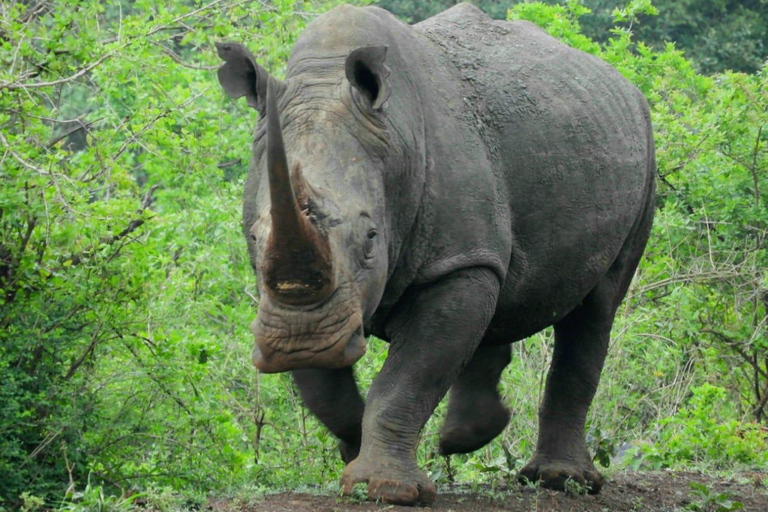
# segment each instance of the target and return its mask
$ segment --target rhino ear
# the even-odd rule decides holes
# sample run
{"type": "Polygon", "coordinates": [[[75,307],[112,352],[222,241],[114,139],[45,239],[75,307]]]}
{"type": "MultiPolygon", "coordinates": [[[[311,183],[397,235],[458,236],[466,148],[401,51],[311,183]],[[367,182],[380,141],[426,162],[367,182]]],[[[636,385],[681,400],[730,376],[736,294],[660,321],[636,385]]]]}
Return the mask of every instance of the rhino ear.
{"type": "Polygon", "coordinates": [[[390,93],[389,85],[387,78],[391,72],[385,63],[388,46],[378,46],[376,47],[364,47],[353,50],[346,59],[345,70],[346,77],[350,84],[367,99],[374,110],[380,110],[390,93]]]}
{"type": "Polygon", "coordinates": [[[257,64],[253,54],[241,44],[235,43],[216,43],[217,52],[220,58],[226,63],[218,69],[218,79],[227,94],[231,97],[236,99],[245,96],[249,106],[259,111],[261,115],[265,114],[267,80],[269,76],[265,69],[257,64]]]}

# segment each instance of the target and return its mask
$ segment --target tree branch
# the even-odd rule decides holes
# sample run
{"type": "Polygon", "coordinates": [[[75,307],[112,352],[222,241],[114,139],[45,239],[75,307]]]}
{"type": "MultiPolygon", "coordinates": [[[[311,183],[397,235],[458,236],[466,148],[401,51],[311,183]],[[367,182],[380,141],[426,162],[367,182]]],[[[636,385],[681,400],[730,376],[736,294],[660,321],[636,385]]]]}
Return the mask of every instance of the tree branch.
{"type": "Polygon", "coordinates": [[[742,348],[738,346],[739,342],[718,331],[710,329],[704,329],[700,332],[711,334],[717,337],[740,355],[743,360],[748,364],[753,367],[756,372],[761,376],[768,379],[768,373],[759,366],[742,348]]]}
{"type": "Polygon", "coordinates": [[[85,129],[87,130],[90,126],[104,118],[100,118],[95,120],[84,123],[79,119],[75,119],[74,122],[78,123],[78,126],[50,140],[45,146],[47,148],[51,148],[55,145],[62,140],[79,131],[85,129]]]}
{"type": "Polygon", "coordinates": [[[206,71],[216,70],[220,67],[219,65],[211,66],[197,66],[186,63],[180,56],[160,43],[158,42],[151,42],[156,46],[161,49],[161,51],[170,57],[173,61],[182,66],[186,68],[197,70],[206,71]]]}
{"type": "Polygon", "coordinates": [[[73,81],[83,76],[91,70],[98,66],[106,60],[114,55],[114,51],[105,54],[94,62],[71,75],[67,77],[52,81],[46,82],[36,82],[23,84],[5,81],[0,82],[0,89],[12,90],[45,88],[63,84],[73,81]]]}
{"type": "MultiPolygon", "coordinates": [[[[133,219],[122,231],[116,235],[101,238],[100,241],[105,244],[112,244],[129,235],[145,223],[145,219],[133,219]]],[[[139,215],[150,206],[152,201],[152,196],[155,191],[161,185],[154,185],[147,190],[138,211],[139,215]]],[[[71,255],[62,261],[71,261],[71,266],[75,266],[79,264],[93,253],[93,250],[88,250],[81,253],[71,255]]]]}

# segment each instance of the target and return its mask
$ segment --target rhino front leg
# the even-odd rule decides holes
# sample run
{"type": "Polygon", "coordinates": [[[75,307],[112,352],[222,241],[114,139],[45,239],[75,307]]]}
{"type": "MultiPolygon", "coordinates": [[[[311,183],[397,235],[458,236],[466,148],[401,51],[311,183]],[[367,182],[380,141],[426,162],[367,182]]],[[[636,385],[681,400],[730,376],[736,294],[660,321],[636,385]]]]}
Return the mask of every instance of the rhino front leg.
{"type": "Polygon", "coordinates": [[[347,464],[356,458],[359,452],[361,437],[361,426],[364,408],[364,402],[360,395],[353,374],[352,367],[334,370],[324,369],[316,369],[296,370],[291,373],[299,389],[303,401],[313,414],[340,440],[339,447],[342,460],[347,464]]]}
{"type": "Polygon", "coordinates": [[[499,289],[499,282],[495,274],[484,268],[458,271],[411,294],[398,308],[387,323],[386,330],[391,344],[386,362],[370,389],[363,421],[361,450],[358,458],[347,466],[341,481],[343,494],[351,494],[355,483],[368,482],[368,499],[403,505],[427,504],[435,500],[435,486],[416,464],[416,452],[420,432],[437,405],[477,348],[494,311],[499,289]]]}

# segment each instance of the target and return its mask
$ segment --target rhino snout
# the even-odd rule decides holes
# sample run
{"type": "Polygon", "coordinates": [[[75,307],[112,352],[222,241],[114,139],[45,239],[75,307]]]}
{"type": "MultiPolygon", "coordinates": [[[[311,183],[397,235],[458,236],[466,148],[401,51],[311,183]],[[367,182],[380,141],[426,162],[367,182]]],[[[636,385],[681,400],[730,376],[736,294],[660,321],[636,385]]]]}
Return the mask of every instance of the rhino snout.
{"type": "Polygon", "coordinates": [[[350,366],[362,357],[366,350],[362,312],[358,301],[331,300],[324,307],[303,309],[289,308],[274,303],[268,299],[261,303],[257,318],[250,326],[256,340],[252,354],[253,363],[261,372],[274,373],[298,369],[315,368],[337,369],[350,366]]]}

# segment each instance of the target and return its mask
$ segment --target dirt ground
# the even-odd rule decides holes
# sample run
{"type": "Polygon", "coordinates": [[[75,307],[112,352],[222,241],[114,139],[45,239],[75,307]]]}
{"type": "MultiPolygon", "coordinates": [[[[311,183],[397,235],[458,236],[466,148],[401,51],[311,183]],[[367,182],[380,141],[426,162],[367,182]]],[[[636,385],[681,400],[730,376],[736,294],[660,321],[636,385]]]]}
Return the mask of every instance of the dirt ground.
{"type": "Polygon", "coordinates": [[[685,511],[722,512],[737,510],[752,512],[768,512],[768,473],[744,473],[729,479],[690,472],[632,472],[626,471],[613,476],[598,496],[571,496],[561,493],[515,485],[494,489],[487,487],[472,489],[468,486],[440,487],[435,503],[430,507],[420,509],[365,502],[336,496],[299,493],[284,493],[268,495],[254,503],[247,505],[212,501],[206,509],[216,512],[369,512],[373,511],[406,512],[430,511],[441,512],[609,512],[619,511],[640,512],[681,512],[685,511]],[[698,494],[692,489],[691,483],[704,485],[698,494]],[[738,508],[737,501],[743,503],[743,508],[738,508]]]}

